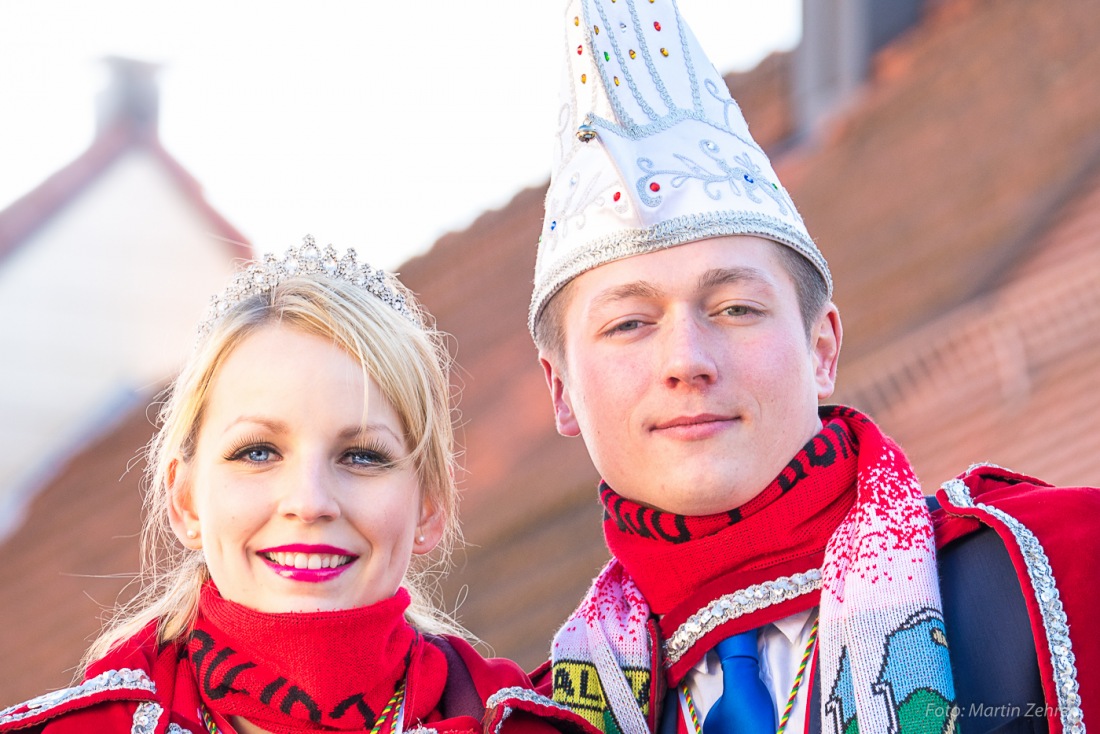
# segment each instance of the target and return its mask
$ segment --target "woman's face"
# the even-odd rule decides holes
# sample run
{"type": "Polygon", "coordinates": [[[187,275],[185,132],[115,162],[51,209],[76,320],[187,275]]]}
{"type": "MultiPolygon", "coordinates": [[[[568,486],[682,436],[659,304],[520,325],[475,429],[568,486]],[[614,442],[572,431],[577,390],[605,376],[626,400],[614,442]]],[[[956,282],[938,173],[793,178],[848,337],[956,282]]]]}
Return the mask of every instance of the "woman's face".
{"type": "Polygon", "coordinates": [[[202,549],[212,578],[225,598],[264,612],[330,611],[368,605],[392,596],[400,586],[413,552],[428,553],[439,541],[443,524],[428,499],[422,495],[412,462],[397,463],[410,452],[398,415],[355,359],[329,339],[273,324],[250,335],[232,351],[213,379],[191,460],[178,460],[170,477],[173,492],[172,523],[183,544],[202,549]]]}

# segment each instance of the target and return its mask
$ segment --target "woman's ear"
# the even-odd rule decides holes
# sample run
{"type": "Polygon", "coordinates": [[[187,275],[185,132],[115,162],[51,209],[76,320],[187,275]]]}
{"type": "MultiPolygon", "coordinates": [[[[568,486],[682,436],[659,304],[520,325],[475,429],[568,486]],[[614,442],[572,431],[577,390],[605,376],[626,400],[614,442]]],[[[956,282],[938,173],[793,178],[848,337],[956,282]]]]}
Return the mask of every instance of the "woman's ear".
{"type": "Polygon", "coordinates": [[[170,461],[166,475],[167,489],[169,497],[168,515],[171,527],[183,546],[192,550],[202,549],[201,524],[193,506],[192,495],[187,480],[187,466],[181,459],[175,458],[170,461]]]}
{"type": "Polygon", "coordinates": [[[420,513],[414,537],[413,554],[424,555],[435,549],[442,539],[444,531],[445,523],[442,512],[440,512],[432,498],[424,494],[421,499],[420,513]]]}

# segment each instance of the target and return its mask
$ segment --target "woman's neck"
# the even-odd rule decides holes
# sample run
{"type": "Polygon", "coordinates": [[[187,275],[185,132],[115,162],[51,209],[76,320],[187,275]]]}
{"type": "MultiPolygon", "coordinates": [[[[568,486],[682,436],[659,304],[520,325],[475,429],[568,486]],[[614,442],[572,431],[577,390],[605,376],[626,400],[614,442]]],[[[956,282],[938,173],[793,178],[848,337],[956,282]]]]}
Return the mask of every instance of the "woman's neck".
{"type": "Polygon", "coordinates": [[[229,719],[236,734],[270,734],[272,733],[248,721],[243,716],[233,716],[229,719]]]}

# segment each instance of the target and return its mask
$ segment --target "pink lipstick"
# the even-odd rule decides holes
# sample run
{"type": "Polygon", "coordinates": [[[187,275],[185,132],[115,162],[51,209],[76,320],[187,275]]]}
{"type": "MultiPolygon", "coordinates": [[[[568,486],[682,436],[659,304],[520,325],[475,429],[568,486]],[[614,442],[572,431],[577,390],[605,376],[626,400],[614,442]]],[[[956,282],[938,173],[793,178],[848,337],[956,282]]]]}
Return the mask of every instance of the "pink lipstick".
{"type": "Polygon", "coordinates": [[[349,569],[358,556],[344,549],[326,545],[291,544],[259,550],[258,554],[277,575],[290,580],[317,583],[336,577],[349,569]]]}

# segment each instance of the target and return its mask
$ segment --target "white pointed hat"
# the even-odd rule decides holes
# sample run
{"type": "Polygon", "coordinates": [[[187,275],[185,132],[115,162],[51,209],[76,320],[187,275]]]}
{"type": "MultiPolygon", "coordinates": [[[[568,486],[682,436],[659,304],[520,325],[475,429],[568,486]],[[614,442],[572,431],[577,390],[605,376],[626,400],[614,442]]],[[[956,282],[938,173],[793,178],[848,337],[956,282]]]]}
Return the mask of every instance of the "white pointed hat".
{"type": "Polygon", "coordinates": [[[569,0],[566,10],[566,57],[553,172],[545,203],[545,218],[539,243],[529,324],[533,335],[535,322],[552,296],[577,275],[605,263],[706,238],[739,234],[757,235],[791,247],[809,260],[823,276],[831,296],[832,280],[827,263],[810,236],[788,193],[780,184],[766,154],[752,139],[740,109],[680,14],[674,0],[569,0]]]}

